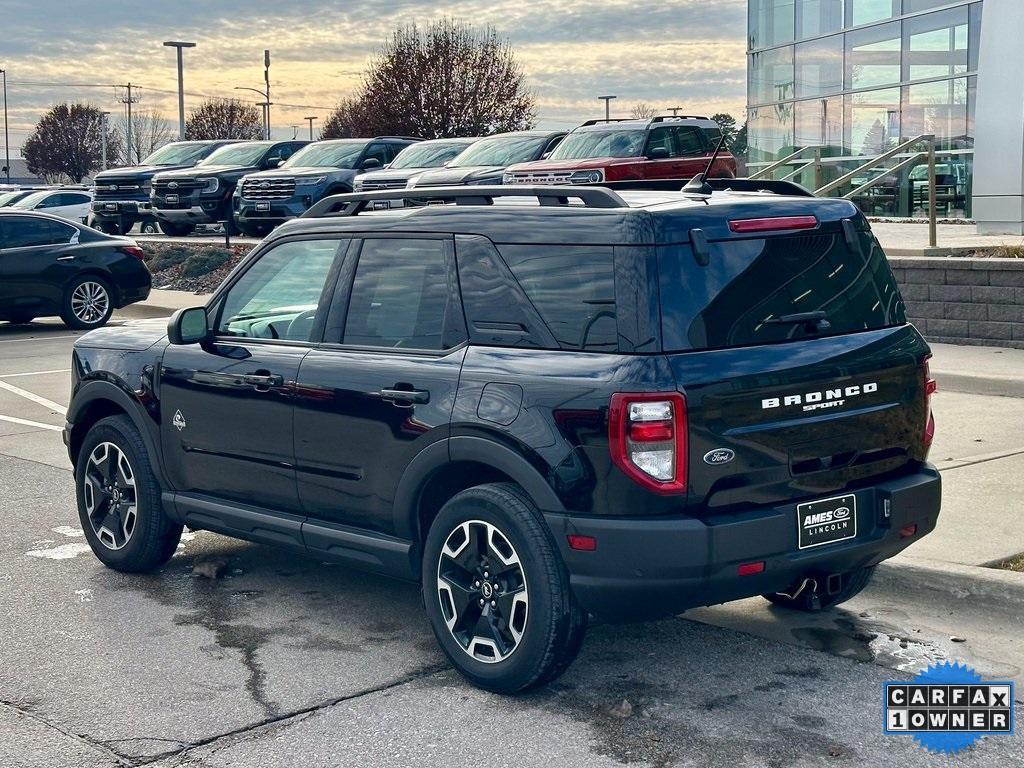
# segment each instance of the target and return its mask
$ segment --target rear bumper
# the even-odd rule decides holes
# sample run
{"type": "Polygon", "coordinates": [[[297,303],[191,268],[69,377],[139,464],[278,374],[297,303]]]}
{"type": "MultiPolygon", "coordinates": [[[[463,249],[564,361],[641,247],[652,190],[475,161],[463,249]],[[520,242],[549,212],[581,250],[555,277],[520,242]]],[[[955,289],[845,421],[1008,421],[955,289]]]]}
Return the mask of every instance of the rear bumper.
{"type": "Polygon", "coordinates": [[[681,612],[687,609],[785,590],[810,576],[824,582],[824,577],[874,565],[894,555],[934,529],[940,507],[941,482],[937,469],[927,464],[913,474],[857,490],[857,537],[846,541],[799,551],[797,544],[796,503],[748,510],[705,520],[688,517],[652,518],[608,518],[545,514],[568,569],[574,593],[586,610],[608,619],[640,619],[681,612]],[[583,552],[569,549],[566,536],[572,532],[597,538],[597,551],[583,552]],[[764,572],[739,577],[739,564],[764,561],[764,572]],[[901,537],[901,529],[912,524],[918,526],[913,536],[901,537]]]}

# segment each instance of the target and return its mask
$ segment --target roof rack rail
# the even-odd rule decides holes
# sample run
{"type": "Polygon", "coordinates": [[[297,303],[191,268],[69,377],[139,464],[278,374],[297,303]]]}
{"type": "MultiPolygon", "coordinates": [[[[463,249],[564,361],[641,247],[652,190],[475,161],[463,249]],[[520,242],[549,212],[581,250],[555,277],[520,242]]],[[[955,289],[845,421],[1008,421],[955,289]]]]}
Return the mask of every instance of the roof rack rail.
{"type": "Polygon", "coordinates": [[[650,123],[655,123],[666,122],[676,120],[694,119],[705,120],[709,120],[709,117],[701,115],[657,115],[650,119],[650,123]]]}
{"type": "Polygon", "coordinates": [[[370,202],[380,200],[414,200],[439,201],[454,200],[457,205],[470,205],[483,206],[492,205],[495,198],[512,197],[532,197],[537,199],[541,206],[567,206],[570,199],[580,199],[585,207],[606,209],[627,208],[628,204],[616,193],[606,188],[583,186],[494,186],[462,187],[413,188],[342,194],[329,196],[318,202],[302,214],[302,218],[314,218],[332,216],[354,216],[364,211],[370,202]]]}
{"type": "Polygon", "coordinates": [[[581,123],[580,127],[609,123],[632,122],[638,122],[642,120],[635,118],[599,118],[597,119],[593,119],[587,120],[581,123]]]}

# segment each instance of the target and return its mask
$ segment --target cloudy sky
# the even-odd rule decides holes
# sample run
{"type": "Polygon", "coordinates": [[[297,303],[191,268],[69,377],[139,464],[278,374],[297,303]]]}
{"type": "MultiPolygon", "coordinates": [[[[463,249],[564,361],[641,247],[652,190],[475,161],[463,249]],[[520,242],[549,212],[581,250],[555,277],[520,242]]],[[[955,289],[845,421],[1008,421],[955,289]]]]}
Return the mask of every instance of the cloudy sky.
{"type": "Polygon", "coordinates": [[[681,105],[694,114],[727,111],[740,116],[745,99],[745,0],[363,0],[360,4],[343,0],[104,0],[1,0],[0,68],[7,69],[11,145],[19,147],[44,109],[64,100],[87,100],[119,115],[118,90],[111,85],[130,81],[139,86],[140,107],[155,109],[176,120],[176,74],[173,49],[161,47],[162,40],[194,40],[199,46],[186,52],[186,109],[204,96],[248,96],[234,86],[262,86],[262,50],[272,50],[271,84],[275,135],[289,137],[305,115],[325,115],[335,102],[354,88],[368,60],[395,26],[448,16],[478,24],[492,24],[513,42],[537,101],[541,127],[567,127],[602,112],[597,95],[618,94],[614,109],[625,114],[637,100],[663,107],[681,105]]]}

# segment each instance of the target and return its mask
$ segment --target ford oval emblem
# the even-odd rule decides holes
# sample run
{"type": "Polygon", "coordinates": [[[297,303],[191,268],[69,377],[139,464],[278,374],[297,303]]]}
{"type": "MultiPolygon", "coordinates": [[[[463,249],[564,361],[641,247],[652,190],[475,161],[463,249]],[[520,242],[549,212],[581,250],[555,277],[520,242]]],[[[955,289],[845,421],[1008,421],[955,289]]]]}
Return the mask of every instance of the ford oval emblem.
{"type": "Polygon", "coordinates": [[[731,462],[735,457],[735,452],[727,448],[718,448],[708,452],[703,456],[703,460],[706,464],[713,465],[722,465],[731,462]]]}
{"type": "Polygon", "coordinates": [[[844,506],[840,506],[833,511],[833,518],[838,520],[847,518],[851,514],[851,510],[847,507],[844,506]]]}
{"type": "Polygon", "coordinates": [[[172,181],[168,183],[168,188],[174,189],[178,188],[179,184],[175,181],[172,181]]]}

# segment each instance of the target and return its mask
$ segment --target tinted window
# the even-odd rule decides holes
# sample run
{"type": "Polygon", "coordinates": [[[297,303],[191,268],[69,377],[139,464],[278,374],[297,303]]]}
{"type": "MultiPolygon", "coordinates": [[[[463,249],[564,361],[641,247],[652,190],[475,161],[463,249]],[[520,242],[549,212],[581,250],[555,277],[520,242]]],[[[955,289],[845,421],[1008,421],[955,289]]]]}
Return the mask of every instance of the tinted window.
{"type": "Polygon", "coordinates": [[[701,129],[694,127],[676,127],[674,129],[676,144],[676,148],[679,155],[684,156],[702,154],[706,152],[701,129]]]}
{"type": "Polygon", "coordinates": [[[879,328],[905,322],[904,310],[892,275],[879,247],[867,232],[859,233],[865,256],[848,248],[842,236],[824,233],[798,237],[740,240],[711,244],[708,266],[698,266],[688,246],[667,246],[659,249],[660,289],[665,350],[678,350],[745,346],[819,335],[802,324],[777,324],[764,321],[803,312],[824,311],[831,327],[822,333],[829,335],[879,328]]]}
{"type": "Polygon", "coordinates": [[[283,243],[262,254],[228,292],[225,299],[218,328],[221,334],[239,337],[309,341],[326,281],[341,241],[332,239],[296,241],[283,243]]]}
{"type": "Polygon", "coordinates": [[[446,311],[449,301],[445,242],[440,240],[389,239],[369,239],[363,242],[352,288],[343,338],[344,344],[405,349],[443,350],[443,333],[446,311]]]}
{"type": "Polygon", "coordinates": [[[594,351],[617,351],[617,334],[613,250],[606,246],[517,246],[499,245],[501,255],[562,349],[594,351]]]}
{"type": "Polygon", "coordinates": [[[387,145],[383,144],[372,144],[367,151],[364,159],[368,159],[373,158],[378,160],[383,166],[389,162],[392,155],[387,145]]]}
{"type": "Polygon", "coordinates": [[[43,218],[29,217],[2,217],[0,221],[0,247],[9,248],[35,246],[68,243],[76,230],[72,227],[43,218]]]}

